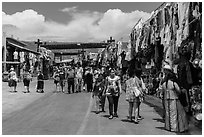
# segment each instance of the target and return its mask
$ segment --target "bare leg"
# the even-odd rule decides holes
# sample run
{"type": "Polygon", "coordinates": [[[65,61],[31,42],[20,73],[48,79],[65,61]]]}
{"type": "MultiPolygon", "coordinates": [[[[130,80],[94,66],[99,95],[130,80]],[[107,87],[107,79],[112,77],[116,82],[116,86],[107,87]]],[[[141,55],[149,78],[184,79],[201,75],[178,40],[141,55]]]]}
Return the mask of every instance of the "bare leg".
{"type": "Polygon", "coordinates": [[[133,106],[133,102],[129,102],[129,118],[131,122],[132,120],[132,116],[133,106]]]}
{"type": "Polygon", "coordinates": [[[138,102],[136,102],[133,104],[134,110],[135,122],[138,123],[138,105],[139,107],[138,102]]]}
{"type": "Polygon", "coordinates": [[[16,86],[14,86],[14,92],[16,92],[16,86]]]}

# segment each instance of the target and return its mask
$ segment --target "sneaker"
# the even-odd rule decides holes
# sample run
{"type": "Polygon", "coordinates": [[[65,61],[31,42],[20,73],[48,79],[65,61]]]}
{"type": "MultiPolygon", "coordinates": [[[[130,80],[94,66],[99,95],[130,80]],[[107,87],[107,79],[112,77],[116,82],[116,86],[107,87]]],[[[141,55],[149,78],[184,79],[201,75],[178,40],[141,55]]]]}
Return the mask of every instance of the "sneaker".
{"type": "Polygon", "coordinates": [[[136,119],[141,120],[144,118],[140,116],[136,119]]]}
{"type": "Polygon", "coordinates": [[[110,114],[109,119],[113,119],[113,115],[111,115],[110,114]]]}

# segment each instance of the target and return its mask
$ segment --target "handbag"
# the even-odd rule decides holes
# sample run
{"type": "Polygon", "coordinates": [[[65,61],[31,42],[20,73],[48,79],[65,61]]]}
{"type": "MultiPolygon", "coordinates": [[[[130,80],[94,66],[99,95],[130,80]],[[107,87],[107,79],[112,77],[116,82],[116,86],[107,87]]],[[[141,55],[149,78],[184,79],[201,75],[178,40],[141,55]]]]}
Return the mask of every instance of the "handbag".
{"type": "Polygon", "coordinates": [[[141,91],[136,87],[132,87],[133,89],[134,94],[137,98],[138,97],[141,95],[141,91]]]}
{"type": "MultiPolygon", "coordinates": [[[[188,101],[187,97],[188,99],[187,95],[186,91],[187,93],[186,89],[181,88],[181,90],[180,88],[181,92],[178,96],[178,98],[180,102],[183,107],[187,107],[188,106],[188,102],[187,99],[188,101]]],[[[174,89],[175,91],[175,86],[173,82],[174,89]]]]}

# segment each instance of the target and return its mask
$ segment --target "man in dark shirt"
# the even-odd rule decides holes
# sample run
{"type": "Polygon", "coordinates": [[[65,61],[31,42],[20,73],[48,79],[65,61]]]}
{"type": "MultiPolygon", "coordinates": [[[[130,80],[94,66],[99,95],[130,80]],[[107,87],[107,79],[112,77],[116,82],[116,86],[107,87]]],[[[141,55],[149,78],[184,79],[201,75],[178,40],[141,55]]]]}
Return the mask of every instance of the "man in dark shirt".
{"type": "Polygon", "coordinates": [[[89,68],[87,73],[86,76],[87,90],[87,92],[92,92],[93,86],[93,75],[91,71],[91,68],[89,68]]]}

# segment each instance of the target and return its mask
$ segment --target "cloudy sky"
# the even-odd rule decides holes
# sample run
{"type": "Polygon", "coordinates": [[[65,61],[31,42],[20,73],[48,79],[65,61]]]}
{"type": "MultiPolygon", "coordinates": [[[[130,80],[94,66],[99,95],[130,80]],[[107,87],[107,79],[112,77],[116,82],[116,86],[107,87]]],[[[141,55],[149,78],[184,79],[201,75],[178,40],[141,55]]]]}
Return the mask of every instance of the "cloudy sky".
{"type": "Polygon", "coordinates": [[[65,2],[27,2],[2,2],[2,19],[3,31],[7,31],[7,34],[12,34],[16,37],[18,37],[22,40],[35,40],[39,38],[44,41],[55,41],[78,42],[98,42],[106,40],[111,36],[116,40],[120,40],[122,37],[124,41],[129,40],[129,35],[131,30],[136,22],[141,18],[146,19],[151,15],[149,14],[163,3],[159,2],[152,2],[154,3],[146,2],[104,2],[65,2]]]}

